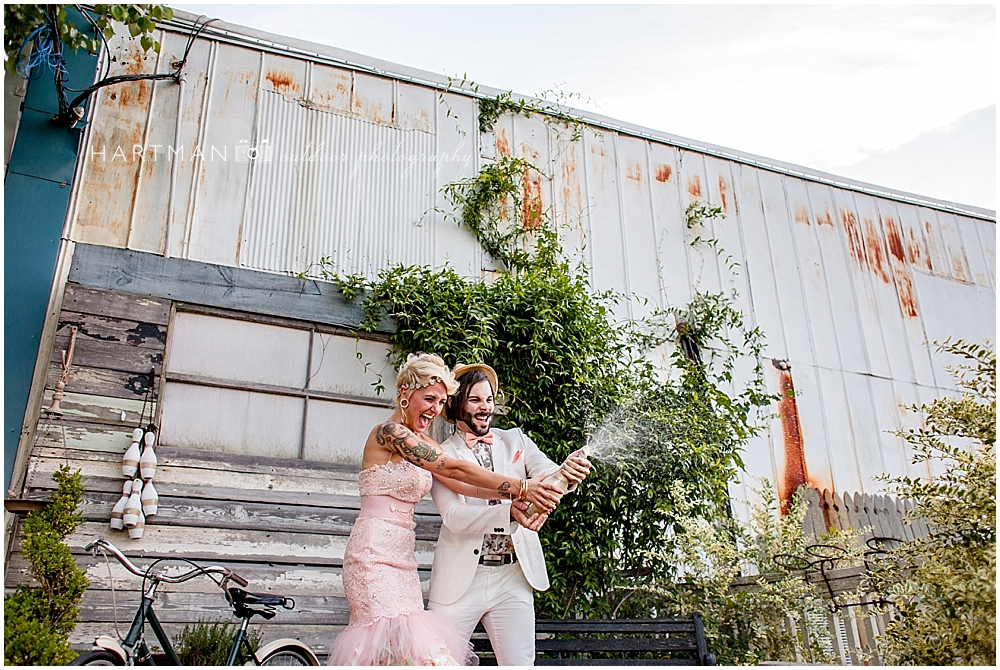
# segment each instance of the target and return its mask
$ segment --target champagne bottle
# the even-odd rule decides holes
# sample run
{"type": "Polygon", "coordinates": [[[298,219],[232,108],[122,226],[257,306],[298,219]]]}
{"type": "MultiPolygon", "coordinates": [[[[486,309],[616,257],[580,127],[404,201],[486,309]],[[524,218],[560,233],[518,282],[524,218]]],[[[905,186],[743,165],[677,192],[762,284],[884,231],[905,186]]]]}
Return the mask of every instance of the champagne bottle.
{"type": "MultiPolygon", "coordinates": [[[[565,476],[562,466],[559,470],[545,478],[545,481],[554,485],[561,490],[563,495],[571,490],[572,482],[565,476]]],[[[537,513],[544,513],[544,511],[531,502],[525,512],[526,516],[530,517],[537,513]]],[[[586,446],[578,451],[569,456],[579,455],[586,457],[590,454],[586,446]]]]}

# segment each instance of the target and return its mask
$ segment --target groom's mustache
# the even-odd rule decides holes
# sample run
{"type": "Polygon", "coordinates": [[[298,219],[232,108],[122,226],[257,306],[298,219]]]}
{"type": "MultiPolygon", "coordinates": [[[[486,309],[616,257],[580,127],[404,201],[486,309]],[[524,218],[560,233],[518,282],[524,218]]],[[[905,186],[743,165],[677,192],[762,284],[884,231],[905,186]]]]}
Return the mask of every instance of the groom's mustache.
{"type": "Polygon", "coordinates": [[[486,434],[489,430],[492,419],[495,415],[495,412],[491,412],[483,411],[472,414],[467,411],[463,411],[460,419],[463,420],[474,433],[479,435],[486,434]],[[472,419],[486,423],[486,428],[480,432],[472,422],[472,419]]]}

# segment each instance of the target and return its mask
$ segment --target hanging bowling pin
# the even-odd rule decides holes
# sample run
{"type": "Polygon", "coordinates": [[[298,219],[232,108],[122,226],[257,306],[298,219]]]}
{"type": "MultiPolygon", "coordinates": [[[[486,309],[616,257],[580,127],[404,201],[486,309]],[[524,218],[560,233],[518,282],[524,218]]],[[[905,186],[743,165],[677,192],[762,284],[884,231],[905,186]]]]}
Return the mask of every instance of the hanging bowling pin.
{"type": "Polygon", "coordinates": [[[151,429],[144,434],[145,448],[139,460],[139,468],[142,479],[147,480],[151,480],[155,475],[157,464],[157,458],[153,449],[156,437],[155,433],[151,429]]]}
{"type": "Polygon", "coordinates": [[[136,540],[142,538],[145,524],[145,518],[140,509],[137,522],[131,527],[128,530],[130,538],[136,540]]]}
{"type": "Polygon", "coordinates": [[[142,481],[136,478],[132,484],[132,491],[123,511],[123,525],[127,528],[131,528],[138,522],[141,511],[141,501],[140,496],[142,488],[142,481]]]}
{"type": "Polygon", "coordinates": [[[141,428],[136,428],[133,432],[133,440],[130,446],[123,456],[122,469],[123,476],[130,478],[134,477],[139,466],[140,454],[139,443],[143,436],[143,432],[141,428]]]}
{"type": "Polygon", "coordinates": [[[140,498],[142,507],[142,511],[145,517],[156,515],[158,508],[158,495],[151,480],[145,482],[140,498]]]}
{"type": "Polygon", "coordinates": [[[123,513],[130,496],[132,487],[132,480],[127,480],[123,486],[123,494],[119,501],[115,504],[111,513],[110,525],[112,529],[119,530],[123,530],[123,513]]]}

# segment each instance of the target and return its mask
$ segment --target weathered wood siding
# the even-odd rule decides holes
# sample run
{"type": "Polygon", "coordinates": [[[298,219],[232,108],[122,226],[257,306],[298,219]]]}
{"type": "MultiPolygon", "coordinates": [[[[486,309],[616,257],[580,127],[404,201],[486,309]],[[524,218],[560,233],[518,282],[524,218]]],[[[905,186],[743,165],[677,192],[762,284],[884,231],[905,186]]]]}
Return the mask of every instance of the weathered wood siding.
{"type": "MultiPolygon", "coordinates": [[[[68,540],[78,563],[92,580],[81,607],[81,622],[70,639],[74,645],[85,646],[98,634],[113,633],[116,601],[119,627],[127,627],[139,599],[141,581],[112,560],[113,592],[107,562],[84,553],[83,546],[96,537],[108,538],[142,567],[159,558],[184,558],[229,566],[250,581],[249,590],[292,596],[297,606],[262,626],[265,641],[282,637],[300,638],[321,655],[349,617],[340,574],[347,539],[359,509],[356,466],[289,459],[255,457],[158,446],[159,463],[154,481],[160,500],[158,514],[148,518],[142,540],[131,540],[125,532],[111,530],[107,520],[122,490],[121,458],[139,421],[151,369],[161,372],[172,309],[171,300],[69,283],[66,289],[42,407],[48,408],[61,368],[61,351],[67,347],[71,325],[78,328],[73,366],[59,418],[42,411],[22,497],[45,498],[54,488],[52,475],[62,463],[82,471],[86,495],[81,511],[85,521],[68,540]]],[[[155,607],[170,635],[198,619],[232,618],[222,592],[209,579],[195,579],[183,584],[162,587],[155,607]]],[[[417,505],[417,554],[425,587],[440,520],[429,499],[417,505]]],[[[7,591],[28,579],[18,531],[13,539],[4,581],[7,591]]],[[[147,420],[155,406],[146,408],[147,420]]]]}

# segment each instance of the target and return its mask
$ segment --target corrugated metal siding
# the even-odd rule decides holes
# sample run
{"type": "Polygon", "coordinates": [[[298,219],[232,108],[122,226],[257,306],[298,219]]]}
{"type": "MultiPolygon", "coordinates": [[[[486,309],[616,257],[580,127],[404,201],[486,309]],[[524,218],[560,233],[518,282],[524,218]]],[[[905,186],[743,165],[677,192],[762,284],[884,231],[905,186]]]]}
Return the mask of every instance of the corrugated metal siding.
{"type": "MultiPolygon", "coordinates": [[[[623,132],[586,130],[578,143],[538,118],[506,115],[495,126],[496,153],[528,158],[546,173],[527,176],[527,203],[552,213],[571,257],[586,262],[595,290],[612,289],[637,296],[621,305],[621,316],[639,317],[654,308],[687,304],[695,291],[737,290],[738,305],[767,336],[766,359],[788,360],[795,389],[805,475],[814,486],[841,491],[877,492],[882,472],[918,474],[903,442],[886,432],[915,420],[898,406],[955,389],[943,368],[945,357],[929,352],[924,343],[947,336],[995,340],[995,222],[840,187],[623,132]],[[688,231],[684,209],[695,200],[721,206],[726,217],[688,231]],[[695,239],[718,239],[721,254],[695,239]]],[[[373,275],[391,263],[452,265],[463,275],[477,277],[494,268],[470,234],[443,216],[448,205],[439,190],[447,183],[474,175],[482,163],[474,99],[306,58],[279,56],[261,49],[199,39],[188,65],[181,139],[189,157],[200,146],[202,155],[181,165],[170,255],[273,272],[317,274],[319,257],[327,255],[344,271],[373,275]],[[237,145],[262,151],[257,161],[234,161],[237,145]]],[[[164,247],[170,164],[88,161],[71,236],[78,241],[156,251],[164,247]]],[[[91,152],[116,144],[172,144],[177,86],[162,82],[103,89],[90,137],[91,152]]],[[[746,457],[748,475],[780,478],[790,454],[779,416],[768,434],[751,442],[746,457]]],[[[160,71],[182,50],[185,37],[166,32],[160,71]]],[[[151,71],[155,64],[134,58],[114,65],[117,71],[151,71]]],[[[784,382],[768,360],[768,382],[776,392],[784,382]]]]}

